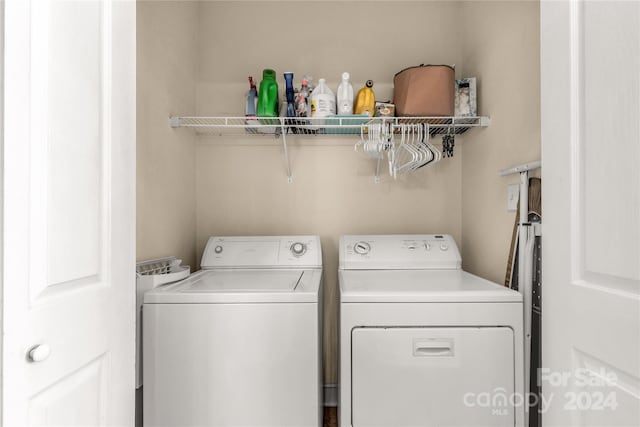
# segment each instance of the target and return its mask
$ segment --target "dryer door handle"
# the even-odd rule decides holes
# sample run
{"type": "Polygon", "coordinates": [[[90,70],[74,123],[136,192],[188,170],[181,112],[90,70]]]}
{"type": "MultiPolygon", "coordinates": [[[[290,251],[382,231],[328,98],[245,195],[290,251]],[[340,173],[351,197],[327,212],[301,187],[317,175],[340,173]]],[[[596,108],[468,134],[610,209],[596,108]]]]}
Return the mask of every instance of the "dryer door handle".
{"type": "Polygon", "coordinates": [[[449,357],[454,356],[454,344],[453,339],[422,339],[420,340],[414,340],[413,351],[413,355],[417,357],[449,357]]]}

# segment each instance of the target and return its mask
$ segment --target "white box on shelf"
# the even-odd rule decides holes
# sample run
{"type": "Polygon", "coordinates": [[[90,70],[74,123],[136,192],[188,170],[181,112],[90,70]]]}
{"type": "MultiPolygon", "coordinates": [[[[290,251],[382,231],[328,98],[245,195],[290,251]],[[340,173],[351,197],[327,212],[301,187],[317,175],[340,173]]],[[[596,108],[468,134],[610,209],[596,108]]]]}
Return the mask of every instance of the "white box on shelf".
{"type": "Polygon", "coordinates": [[[456,79],[455,90],[455,117],[475,117],[477,114],[477,102],[476,81],[476,77],[472,78],[456,79]]]}

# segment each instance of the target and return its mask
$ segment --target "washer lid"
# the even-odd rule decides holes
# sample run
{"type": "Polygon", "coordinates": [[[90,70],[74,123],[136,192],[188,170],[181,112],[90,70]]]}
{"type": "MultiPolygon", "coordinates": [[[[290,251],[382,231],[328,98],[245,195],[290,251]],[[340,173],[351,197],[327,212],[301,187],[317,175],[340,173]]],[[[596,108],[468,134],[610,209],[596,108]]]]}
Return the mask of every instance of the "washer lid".
{"type": "Polygon", "coordinates": [[[522,302],[522,295],[515,291],[460,270],[340,270],[339,274],[340,288],[340,298],[342,303],[359,302],[460,302],[522,302]]]}
{"type": "Polygon", "coordinates": [[[145,294],[144,303],[227,303],[296,302],[317,302],[321,276],[321,270],[296,270],[252,269],[248,270],[230,269],[221,270],[203,270],[180,282],[153,290],[145,294]]]}

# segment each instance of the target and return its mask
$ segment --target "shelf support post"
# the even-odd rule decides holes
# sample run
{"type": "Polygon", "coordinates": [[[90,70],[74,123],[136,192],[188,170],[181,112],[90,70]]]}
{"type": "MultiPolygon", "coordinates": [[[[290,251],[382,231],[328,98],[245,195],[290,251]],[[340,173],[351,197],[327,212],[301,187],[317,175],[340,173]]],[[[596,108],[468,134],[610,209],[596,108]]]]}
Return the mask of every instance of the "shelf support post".
{"type": "MultiPolygon", "coordinates": [[[[283,145],[283,150],[285,158],[287,171],[287,179],[289,184],[293,183],[291,168],[290,159],[288,153],[288,149],[287,145],[286,138],[287,129],[285,125],[285,120],[282,118],[280,118],[281,125],[280,130],[281,128],[281,134],[283,145]]],[[[277,133],[276,136],[277,139],[277,133]]]]}
{"type": "Polygon", "coordinates": [[[376,164],[376,169],[375,173],[374,182],[375,184],[379,184],[380,182],[380,171],[381,157],[378,157],[376,164]]]}

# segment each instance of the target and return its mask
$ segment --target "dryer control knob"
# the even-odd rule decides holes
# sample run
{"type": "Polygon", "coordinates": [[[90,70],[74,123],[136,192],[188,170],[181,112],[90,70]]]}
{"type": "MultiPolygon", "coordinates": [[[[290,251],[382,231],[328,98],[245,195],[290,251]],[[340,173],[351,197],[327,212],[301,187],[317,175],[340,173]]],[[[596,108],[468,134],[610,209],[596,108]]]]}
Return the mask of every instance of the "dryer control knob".
{"type": "Polygon", "coordinates": [[[300,242],[294,242],[290,247],[290,249],[293,255],[298,257],[302,255],[306,252],[307,248],[305,244],[300,242]]]}
{"type": "Polygon", "coordinates": [[[426,242],[424,243],[424,247],[426,251],[430,251],[431,249],[431,244],[426,242]]]}
{"type": "Polygon", "coordinates": [[[219,254],[223,251],[223,247],[219,245],[218,245],[214,248],[214,252],[217,254],[219,254]]]}
{"type": "Polygon", "coordinates": [[[354,250],[357,254],[364,255],[368,254],[370,252],[371,248],[370,244],[366,242],[362,241],[360,241],[354,245],[354,250]]]}
{"type": "Polygon", "coordinates": [[[449,249],[448,245],[443,243],[443,244],[440,245],[440,249],[443,251],[447,251],[449,249]]]}

